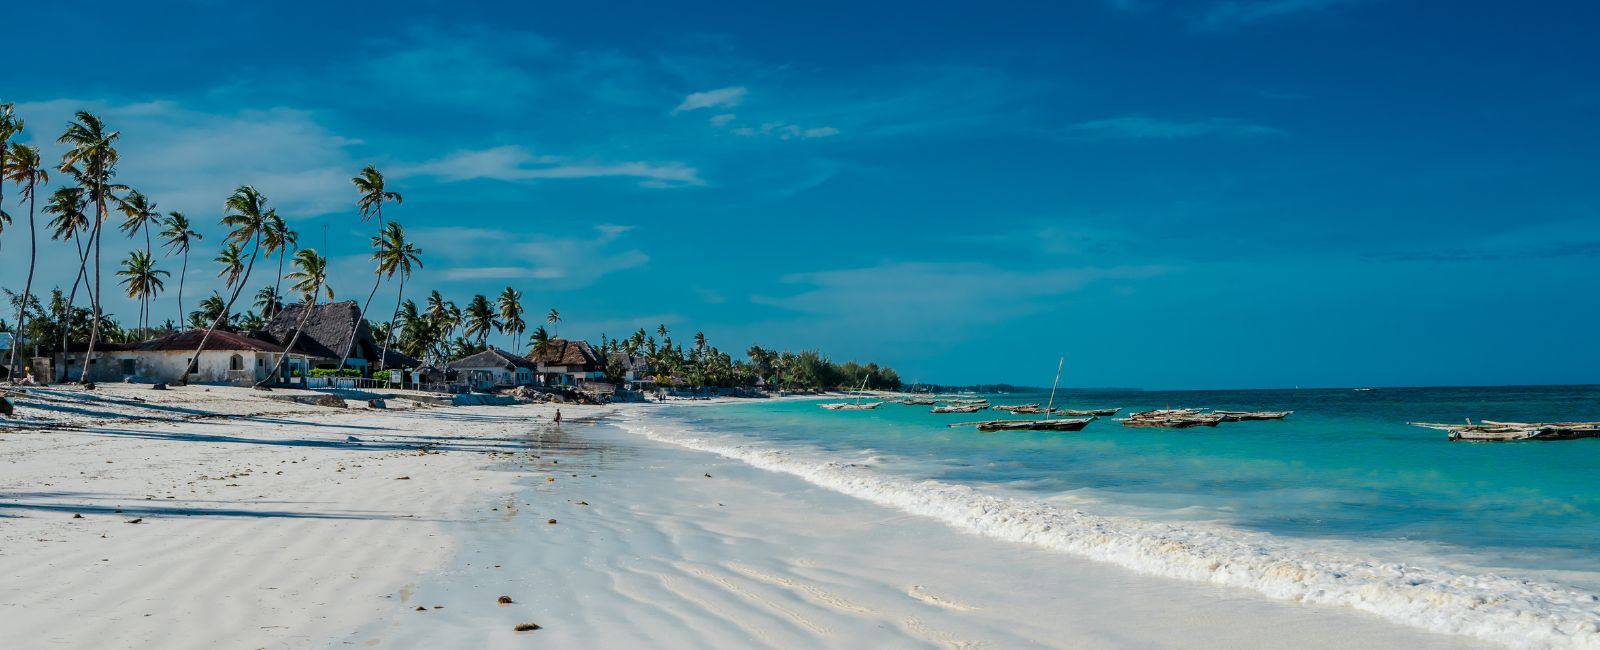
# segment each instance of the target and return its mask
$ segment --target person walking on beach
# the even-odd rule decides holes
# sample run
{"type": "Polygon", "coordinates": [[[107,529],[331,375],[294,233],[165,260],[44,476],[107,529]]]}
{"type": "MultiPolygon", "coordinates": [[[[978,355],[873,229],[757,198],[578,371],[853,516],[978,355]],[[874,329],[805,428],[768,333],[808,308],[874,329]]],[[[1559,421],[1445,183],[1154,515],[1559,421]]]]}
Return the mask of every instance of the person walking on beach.
{"type": "Polygon", "coordinates": [[[554,423],[559,426],[561,422],[562,418],[560,409],[557,409],[554,416],[554,423]]]}

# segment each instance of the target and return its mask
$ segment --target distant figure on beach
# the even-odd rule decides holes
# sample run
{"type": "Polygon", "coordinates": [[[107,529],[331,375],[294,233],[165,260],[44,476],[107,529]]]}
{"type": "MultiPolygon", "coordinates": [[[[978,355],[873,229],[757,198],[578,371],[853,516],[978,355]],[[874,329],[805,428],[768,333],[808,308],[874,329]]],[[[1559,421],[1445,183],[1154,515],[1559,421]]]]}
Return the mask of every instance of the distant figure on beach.
{"type": "Polygon", "coordinates": [[[31,372],[31,368],[25,369],[25,375],[21,382],[22,385],[32,386],[37,384],[31,372]]]}
{"type": "Polygon", "coordinates": [[[557,425],[561,424],[562,418],[560,409],[557,409],[554,416],[554,423],[557,425]]]}

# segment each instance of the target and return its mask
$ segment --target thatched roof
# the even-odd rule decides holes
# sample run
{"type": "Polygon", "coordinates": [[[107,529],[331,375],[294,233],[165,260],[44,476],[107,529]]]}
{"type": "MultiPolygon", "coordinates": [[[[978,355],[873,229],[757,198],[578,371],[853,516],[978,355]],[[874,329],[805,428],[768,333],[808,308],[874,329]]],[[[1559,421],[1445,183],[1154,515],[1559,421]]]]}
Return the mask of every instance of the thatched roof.
{"type": "Polygon", "coordinates": [[[529,353],[526,358],[543,366],[565,366],[569,368],[580,368],[586,372],[596,372],[602,370],[604,365],[595,350],[585,341],[570,341],[563,339],[551,339],[547,351],[541,353],[537,351],[529,353]]]}
{"type": "MultiPolygon", "coordinates": [[[[337,359],[343,356],[345,346],[349,345],[353,330],[356,339],[349,356],[376,363],[382,346],[375,340],[365,323],[359,319],[359,307],[354,300],[314,305],[311,315],[307,319],[300,337],[295,343],[294,352],[317,358],[337,359]]],[[[294,330],[299,324],[302,313],[307,307],[304,303],[289,304],[266,325],[266,332],[281,345],[287,345],[294,335],[294,330]]]]}
{"type": "Polygon", "coordinates": [[[535,364],[526,359],[497,348],[491,349],[450,362],[449,368],[456,370],[480,368],[504,368],[508,369],[523,368],[531,370],[537,370],[535,364]]]}

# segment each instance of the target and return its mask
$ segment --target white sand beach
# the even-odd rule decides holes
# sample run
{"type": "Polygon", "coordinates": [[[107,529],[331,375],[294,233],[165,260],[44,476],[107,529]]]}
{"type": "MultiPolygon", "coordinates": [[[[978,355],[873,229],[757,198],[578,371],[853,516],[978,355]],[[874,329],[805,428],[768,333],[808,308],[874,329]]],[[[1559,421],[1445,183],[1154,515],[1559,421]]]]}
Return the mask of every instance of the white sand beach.
{"type": "Polygon", "coordinates": [[[654,405],[562,407],[565,422],[555,428],[550,405],[392,410],[338,409],[283,402],[244,389],[185,387],[163,392],[128,386],[104,386],[87,397],[62,391],[47,411],[25,406],[0,432],[0,625],[11,648],[686,647],[1439,648],[1477,647],[1469,640],[1400,627],[1359,612],[1276,601],[1237,590],[1150,577],[1033,547],[987,539],[711,454],[645,439],[608,424],[622,418],[651,418],[654,405]],[[541,629],[514,632],[524,622],[541,629]]]}

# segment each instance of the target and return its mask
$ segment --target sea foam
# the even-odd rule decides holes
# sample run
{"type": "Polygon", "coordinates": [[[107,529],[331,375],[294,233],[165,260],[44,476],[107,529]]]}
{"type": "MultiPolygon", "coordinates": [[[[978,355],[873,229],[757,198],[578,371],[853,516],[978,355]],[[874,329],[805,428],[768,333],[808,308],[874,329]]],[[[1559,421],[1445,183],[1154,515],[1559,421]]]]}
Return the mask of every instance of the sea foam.
{"type": "Polygon", "coordinates": [[[658,418],[629,418],[621,422],[625,429],[654,440],[713,453],[763,469],[794,475],[819,486],[909,513],[934,518],[965,531],[1002,540],[1027,543],[1125,567],[1142,573],[1249,589],[1274,598],[1362,610],[1394,622],[1442,633],[1470,636],[1514,648],[1600,648],[1600,596],[1558,586],[1488,574],[1471,575],[1322,551],[1307,543],[1212,524],[1155,522],[1129,517],[1099,515],[1019,497],[995,495],[968,486],[888,475],[859,464],[830,461],[818,453],[715,438],[658,418]]]}

